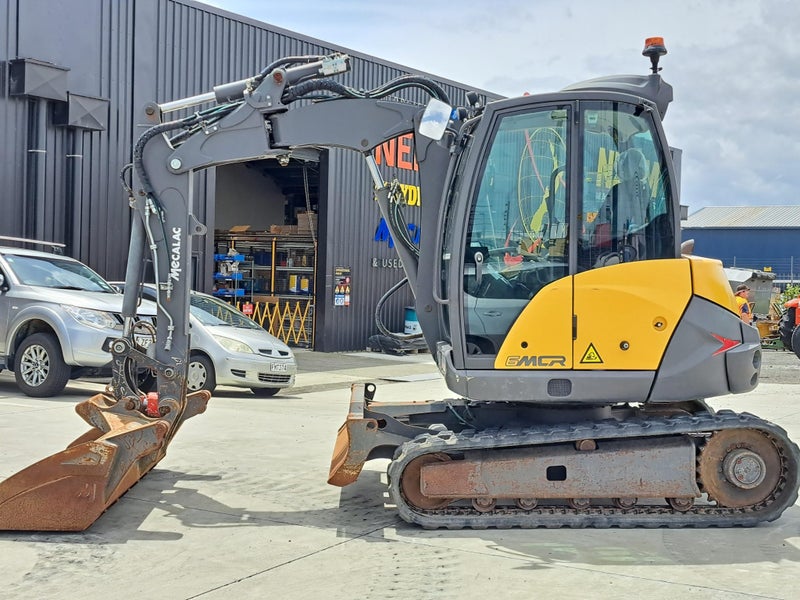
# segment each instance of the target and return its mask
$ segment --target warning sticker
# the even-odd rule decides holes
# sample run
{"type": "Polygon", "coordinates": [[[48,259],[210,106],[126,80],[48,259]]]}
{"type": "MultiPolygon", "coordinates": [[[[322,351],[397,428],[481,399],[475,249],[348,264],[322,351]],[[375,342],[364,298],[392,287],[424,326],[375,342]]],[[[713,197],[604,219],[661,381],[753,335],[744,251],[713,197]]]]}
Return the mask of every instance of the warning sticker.
{"type": "Polygon", "coordinates": [[[586,364],[602,364],[603,361],[593,344],[594,343],[590,343],[579,363],[586,364]]]}

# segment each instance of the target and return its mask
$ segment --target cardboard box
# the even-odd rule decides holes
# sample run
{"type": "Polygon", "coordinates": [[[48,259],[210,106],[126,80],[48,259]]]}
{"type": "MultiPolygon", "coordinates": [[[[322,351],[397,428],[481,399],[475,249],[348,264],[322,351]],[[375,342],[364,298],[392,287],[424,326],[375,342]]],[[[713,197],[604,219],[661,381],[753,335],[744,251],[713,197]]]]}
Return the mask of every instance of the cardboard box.
{"type": "Polygon", "coordinates": [[[271,225],[270,230],[270,234],[285,235],[298,234],[298,225],[271,225]]]}
{"type": "Polygon", "coordinates": [[[301,233],[307,233],[317,230],[317,214],[314,212],[298,212],[297,216],[298,230],[301,233]]]}
{"type": "Polygon", "coordinates": [[[247,231],[250,229],[250,225],[237,225],[230,228],[230,233],[242,233],[247,231]]]}

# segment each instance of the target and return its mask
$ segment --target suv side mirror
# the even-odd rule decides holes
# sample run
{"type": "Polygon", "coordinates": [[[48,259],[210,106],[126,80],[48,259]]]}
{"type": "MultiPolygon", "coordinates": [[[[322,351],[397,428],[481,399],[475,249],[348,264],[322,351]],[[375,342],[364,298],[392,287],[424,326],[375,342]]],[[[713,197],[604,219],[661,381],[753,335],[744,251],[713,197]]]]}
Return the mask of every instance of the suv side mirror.
{"type": "Polygon", "coordinates": [[[0,291],[5,291],[8,289],[6,284],[4,275],[0,272],[0,291]]]}

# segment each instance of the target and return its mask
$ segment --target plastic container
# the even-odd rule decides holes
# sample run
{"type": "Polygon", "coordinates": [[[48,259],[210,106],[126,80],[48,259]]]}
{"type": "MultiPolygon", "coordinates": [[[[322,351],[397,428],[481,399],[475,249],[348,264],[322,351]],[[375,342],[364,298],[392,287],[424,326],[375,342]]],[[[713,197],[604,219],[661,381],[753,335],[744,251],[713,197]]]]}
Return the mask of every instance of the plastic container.
{"type": "Polygon", "coordinates": [[[405,313],[404,334],[414,334],[421,333],[421,329],[418,320],[415,308],[410,306],[405,308],[405,313]]]}

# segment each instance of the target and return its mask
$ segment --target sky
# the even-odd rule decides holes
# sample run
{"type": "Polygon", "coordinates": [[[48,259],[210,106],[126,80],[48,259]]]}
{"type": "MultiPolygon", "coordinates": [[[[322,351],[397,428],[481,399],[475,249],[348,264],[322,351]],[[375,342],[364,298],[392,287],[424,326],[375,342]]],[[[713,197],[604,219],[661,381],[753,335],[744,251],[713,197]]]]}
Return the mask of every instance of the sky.
{"type": "Polygon", "coordinates": [[[273,0],[201,0],[207,4],[331,43],[469,86],[508,96],[555,91],[577,81],[619,73],[647,74],[650,61],[641,55],[645,37],[663,36],[669,53],[661,59],[662,77],[674,87],[674,99],[663,123],[670,145],[682,149],[681,200],[692,213],[705,206],[800,205],[800,2],[796,0],[672,0],[656,3],[619,0],[460,0],[453,2],[406,0],[398,3],[369,0],[301,0],[290,3],[273,0]]]}

